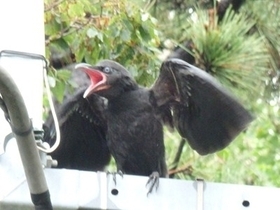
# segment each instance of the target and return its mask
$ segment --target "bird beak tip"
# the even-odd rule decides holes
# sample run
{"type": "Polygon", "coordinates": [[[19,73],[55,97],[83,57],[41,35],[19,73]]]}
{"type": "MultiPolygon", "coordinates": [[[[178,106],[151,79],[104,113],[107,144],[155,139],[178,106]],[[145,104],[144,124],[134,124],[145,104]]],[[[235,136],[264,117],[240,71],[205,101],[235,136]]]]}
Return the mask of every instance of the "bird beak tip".
{"type": "Polygon", "coordinates": [[[84,92],[83,97],[83,98],[87,98],[89,94],[90,90],[89,88],[84,92]]]}

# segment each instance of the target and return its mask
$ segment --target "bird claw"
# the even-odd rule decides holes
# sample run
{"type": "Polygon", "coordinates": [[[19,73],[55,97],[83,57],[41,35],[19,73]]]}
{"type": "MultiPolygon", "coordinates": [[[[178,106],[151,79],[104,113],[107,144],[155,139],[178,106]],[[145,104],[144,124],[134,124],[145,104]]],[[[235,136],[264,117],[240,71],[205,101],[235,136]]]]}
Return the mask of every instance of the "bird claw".
{"type": "Polygon", "coordinates": [[[155,190],[157,190],[159,186],[159,173],[155,171],[156,172],[154,172],[150,175],[148,180],[146,184],[147,185],[145,186],[150,185],[147,195],[148,196],[153,190],[155,186],[155,190]]]}
{"type": "Polygon", "coordinates": [[[114,176],[113,177],[114,184],[116,185],[116,176],[117,174],[123,178],[123,172],[120,170],[116,171],[118,172],[110,172],[108,171],[106,172],[107,176],[110,175],[114,176]]]}

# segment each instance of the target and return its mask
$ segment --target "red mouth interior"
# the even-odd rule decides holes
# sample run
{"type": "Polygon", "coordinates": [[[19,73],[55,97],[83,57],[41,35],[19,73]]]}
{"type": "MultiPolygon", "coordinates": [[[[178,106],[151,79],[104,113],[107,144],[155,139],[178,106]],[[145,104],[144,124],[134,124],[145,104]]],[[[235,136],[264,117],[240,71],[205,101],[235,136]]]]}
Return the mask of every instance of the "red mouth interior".
{"type": "Polygon", "coordinates": [[[109,86],[105,85],[106,81],[106,76],[101,72],[95,69],[86,68],[82,70],[89,76],[91,83],[91,84],[85,92],[84,94],[84,98],[91,94],[91,93],[99,91],[103,89],[109,88],[107,87],[109,86]]]}
{"type": "Polygon", "coordinates": [[[97,83],[103,80],[103,76],[101,72],[97,70],[87,70],[86,72],[90,77],[92,84],[93,85],[95,86],[97,83]]]}

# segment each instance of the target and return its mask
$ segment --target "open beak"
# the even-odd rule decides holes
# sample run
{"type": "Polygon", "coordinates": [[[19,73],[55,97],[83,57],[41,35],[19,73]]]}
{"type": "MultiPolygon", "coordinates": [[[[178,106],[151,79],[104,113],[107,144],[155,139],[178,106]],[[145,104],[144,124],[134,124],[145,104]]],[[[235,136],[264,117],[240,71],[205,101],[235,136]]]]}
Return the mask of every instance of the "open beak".
{"type": "Polygon", "coordinates": [[[92,93],[97,92],[101,90],[108,89],[109,87],[110,86],[106,84],[107,80],[107,79],[106,75],[99,70],[98,71],[98,67],[95,67],[88,64],[82,63],[81,64],[77,64],[75,67],[75,69],[84,71],[89,77],[91,82],[90,86],[88,87],[84,93],[83,97],[85,98],[92,94],[92,93]]]}

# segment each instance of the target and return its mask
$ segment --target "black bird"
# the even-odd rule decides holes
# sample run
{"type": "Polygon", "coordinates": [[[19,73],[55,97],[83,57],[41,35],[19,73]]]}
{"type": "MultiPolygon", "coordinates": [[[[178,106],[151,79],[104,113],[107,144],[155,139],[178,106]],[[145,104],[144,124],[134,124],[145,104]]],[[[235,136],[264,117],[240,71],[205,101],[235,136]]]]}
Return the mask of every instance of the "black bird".
{"type": "MultiPolygon", "coordinates": [[[[93,171],[101,171],[105,169],[105,166],[109,164],[110,158],[111,156],[107,146],[106,137],[106,133],[107,127],[106,122],[103,116],[103,112],[106,105],[106,100],[103,98],[96,95],[91,95],[84,100],[83,95],[90,81],[84,72],[74,70],[75,65],[72,65],[65,67],[72,72],[72,76],[71,80],[78,86],[71,94],[71,91],[66,92],[62,105],[56,101],[55,105],[61,136],[61,141],[59,146],[55,151],[51,153],[52,158],[58,161],[58,168],[62,168],[82,170],[93,171]]],[[[50,113],[44,125],[44,141],[53,146],[56,140],[56,133],[53,116],[50,113]]]]}
{"type": "Polygon", "coordinates": [[[105,60],[100,62],[95,66],[91,66],[87,64],[79,64],[76,68],[87,73],[90,79],[91,83],[84,94],[85,98],[102,96],[107,99],[108,103],[104,110],[104,117],[107,127],[107,141],[109,149],[117,164],[117,169],[127,174],[150,176],[150,180],[152,180],[152,186],[149,192],[153,189],[154,184],[158,184],[158,177],[167,177],[167,172],[163,135],[163,124],[166,124],[177,129],[181,136],[187,140],[190,146],[200,154],[204,155],[215,152],[224,148],[242,131],[245,129],[252,120],[252,116],[244,109],[242,105],[227,92],[214,78],[205,72],[179,59],[171,59],[164,61],[160,69],[160,75],[152,87],[148,89],[139,86],[124,67],[118,63],[110,60],[105,60]]]}

